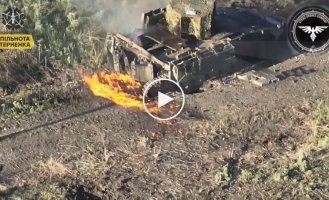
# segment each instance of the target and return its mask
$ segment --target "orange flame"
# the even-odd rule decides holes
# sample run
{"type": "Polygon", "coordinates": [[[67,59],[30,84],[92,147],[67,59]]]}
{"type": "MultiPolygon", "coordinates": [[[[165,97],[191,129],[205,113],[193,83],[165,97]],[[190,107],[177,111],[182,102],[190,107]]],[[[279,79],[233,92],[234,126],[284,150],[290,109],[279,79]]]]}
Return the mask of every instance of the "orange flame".
{"type": "Polygon", "coordinates": [[[174,120],[169,120],[165,121],[158,121],[158,123],[164,125],[168,126],[172,126],[177,122],[174,120]]]}
{"type": "MultiPolygon", "coordinates": [[[[102,97],[107,99],[118,105],[128,108],[144,110],[141,92],[142,85],[138,82],[128,75],[118,73],[114,73],[108,74],[104,72],[100,72],[100,73],[89,76],[87,75],[83,75],[83,79],[86,83],[95,96],[102,97]]],[[[153,105],[147,107],[152,112],[158,112],[158,109],[155,103],[149,103],[153,105]]]]}
{"type": "Polygon", "coordinates": [[[178,131],[178,133],[181,137],[185,137],[186,135],[187,130],[183,128],[179,128],[181,129],[178,129],[177,133],[178,131]]]}
{"type": "Polygon", "coordinates": [[[150,132],[149,135],[150,139],[154,140],[158,140],[158,139],[160,135],[160,133],[158,132],[150,132]]]}

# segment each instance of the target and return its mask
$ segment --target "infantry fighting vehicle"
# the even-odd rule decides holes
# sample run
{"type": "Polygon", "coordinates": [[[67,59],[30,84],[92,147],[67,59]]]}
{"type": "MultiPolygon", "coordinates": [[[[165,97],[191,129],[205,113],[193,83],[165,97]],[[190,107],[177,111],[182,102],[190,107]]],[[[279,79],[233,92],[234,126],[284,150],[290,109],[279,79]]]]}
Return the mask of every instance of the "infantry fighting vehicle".
{"type": "Polygon", "coordinates": [[[270,17],[262,15],[254,9],[233,6],[225,7],[216,4],[215,0],[170,0],[168,7],[156,9],[142,15],[142,28],[135,31],[130,35],[114,34],[108,35],[106,44],[108,53],[107,61],[112,70],[119,72],[127,72],[137,80],[147,83],[155,79],[164,77],[177,81],[188,94],[199,89],[203,82],[209,78],[221,76],[237,71],[241,67],[236,65],[237,58],[248,58],[253,57],[263,59],[267,59],[273,57],[273,52],[269,52],[268,41],[276,41],[283,34],[283,21],[270,17]]]}

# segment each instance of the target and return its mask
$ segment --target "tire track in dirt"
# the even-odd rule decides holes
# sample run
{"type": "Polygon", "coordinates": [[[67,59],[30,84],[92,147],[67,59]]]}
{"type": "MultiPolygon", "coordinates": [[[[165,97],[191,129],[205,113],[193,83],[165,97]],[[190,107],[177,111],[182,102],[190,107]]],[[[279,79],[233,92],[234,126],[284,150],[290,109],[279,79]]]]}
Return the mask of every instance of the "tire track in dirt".
{"type": "MultiPolygon", "coordinates": [[[[121,108],[107,104],[100,106],[96,97],[90,102],[81,102],[73,108],[70,106],[53,110],[49,110],[39,115],[24,119],[25,123],[20,126],[27,127],[22,130],[1,138],[0,156],[0,163],[5,167],[0,176],[4,179],[16,175],[29,169],[33,163],[45,159],[51,156],[57,157],[62,151],[60,144],[85,148],[84,140],[91,134],[86,131],[89,126],[95,124],[95,126],[100,123],[106,124],[114,132],[120,133],[122,130],[127,131],[141,130],[147,127],[151,127],[149,121],[154,122],[154,120],[145,114],[138,111],[125,110],[121,108]],[[43,119],[52,119],[53,115],[58,116],[62,116],[62,118],[50,120],[50,122],[43,121],[43,119]],[[142,122],[143,118],[146,123],[142,122]],[[86,110],[87,107],[91,109],[86,110]]],[[[92,135],[90,140],[94,139],[95,135],[92,135]]]]}

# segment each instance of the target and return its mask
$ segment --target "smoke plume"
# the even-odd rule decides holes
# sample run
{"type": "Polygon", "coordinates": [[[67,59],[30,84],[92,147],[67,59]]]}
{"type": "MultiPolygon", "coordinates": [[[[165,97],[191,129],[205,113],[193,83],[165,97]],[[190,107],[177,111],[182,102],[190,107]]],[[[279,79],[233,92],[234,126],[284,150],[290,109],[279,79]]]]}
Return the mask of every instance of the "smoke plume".
{"type": "Polygon", "coordinates": [[[86,11],[96,13],[97,18],[101,21],[105,29],[110,32],[114,32],[129,33],[136,28],[140,28],[141,24],[141,17],[142,13],[146,12],[162,7],[166,6],[169,0],[92,0],[71,0],[71,3],[76,6],[80,7],[86,10],[86,11]]]}

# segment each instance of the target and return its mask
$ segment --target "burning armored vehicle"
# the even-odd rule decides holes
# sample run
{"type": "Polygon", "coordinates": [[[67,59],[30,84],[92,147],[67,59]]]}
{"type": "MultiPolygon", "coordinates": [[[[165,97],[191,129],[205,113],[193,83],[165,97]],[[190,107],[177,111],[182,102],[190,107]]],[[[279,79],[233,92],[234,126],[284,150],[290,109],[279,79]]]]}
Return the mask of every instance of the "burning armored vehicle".
{"type": "Polygon", "coordinates": [[[108,53],[107,62],[113,71],[118,72],[124,72],[129,74],[137,80],[146,83],[158,78],[168,78],[178,82],[187,93],[194,92],[199,89],[204,81],[213,77],[223,76],[237,71],[240,68],[236,64],[237,59],[258,58],[262,60],[273,58],[273,52],[269,52],[270,47],[266,41],[275,41],[282,37],[284,24],[283,20],[278,19],[262,15],[255,9],[234,6],[224,7],[216,4],[215,0],[171,0],[167,7],[156,9],[142,15],[142,28],[129,35],[115,34],[111,34],[107,36],[106,46],[108,53]]]}

